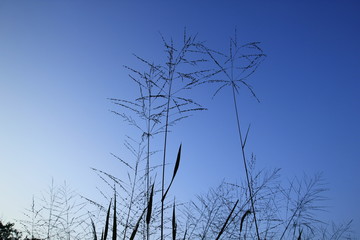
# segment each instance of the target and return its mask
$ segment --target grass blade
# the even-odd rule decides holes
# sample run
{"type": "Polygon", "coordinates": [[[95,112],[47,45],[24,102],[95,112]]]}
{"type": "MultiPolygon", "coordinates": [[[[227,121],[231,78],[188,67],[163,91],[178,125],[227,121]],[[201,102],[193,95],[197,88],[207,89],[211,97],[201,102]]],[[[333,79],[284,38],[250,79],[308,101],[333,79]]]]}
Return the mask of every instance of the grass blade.
{"type": "Polygon", "coordinates": [[[109,206],[107,213],[105,226],[104,233],[104,234],[102,238],[102,240],[106,240],[108,232],[109,222],[110,215],[111,205],[111,200],[109,206]]]}
{"type": "Polygon", "coordinates": [[[140,224],[142,218],[144,214],[146,209],[145,209],[139,218],[130,237],[129,240],[134,240],[136,234],[140,224]]]}
{"type": "Polygon", "coordinates": [[[244,221],[247,216],[247,215],[251,214],[251,211],[249,210],[247,210],[243,215],[241,219],[240,226],[240,234],[242,232],[243,224],[244,221]]]}
{"type": "Polygon", "coordinates": [[[175,205],[175,198],[174,200],[173,208],[172,223],[172,239],[175,240],[176,240],[177,225],[176,220],[175,205]]]}
{"type": "Polygon", "coordinates": [[[182,145],[181,143],[180,145],[177,156],[176,162],[174,168],[173,175],[170,183],[162,198],[162,202],[164,201],[167,194],[172,184],[178,170],[180,162],[181,157],[181,153],[182,145]]]}
{"type": "Polygon", "coordinates": [[[96,229],[95,225],[92,219],[91,218],[91,222],[93,234],[93,239],[96,240],[97,240],[97,236],[96,229]]]}
{"type": "Polygon", "coordinates": [[[243,143],[242,148],[246,148],[245,147],[247,141],[248,135],[251,125],[249,125],[246,133],[245,138],[243,143]]]}
{"type": "Polygon", "coordinates": [[[116,205],[116,193],[115,191],[114,200],[114,211],[113,215],[114,213],[113,220],[113,225],[112,240],[116,240],[117,238],[117,220],[116,205]]]}
{"type": "Polygon", "coordinates": [[[217,237],[216,240],[218,240],[225,230],[225,229],[227,226],[228,221],[230,220],[231,216],[233,213],[239,201],[238,199],[235,204],[227,218],[217,237]]]}
{"type": "Polygon", "coordinates": [[[154,184],[152,184],[151,191],[148,202],[148,206],[147,211],[146,222],[148,226],[150,223],[152,211],[153,200],[154,184]]]}

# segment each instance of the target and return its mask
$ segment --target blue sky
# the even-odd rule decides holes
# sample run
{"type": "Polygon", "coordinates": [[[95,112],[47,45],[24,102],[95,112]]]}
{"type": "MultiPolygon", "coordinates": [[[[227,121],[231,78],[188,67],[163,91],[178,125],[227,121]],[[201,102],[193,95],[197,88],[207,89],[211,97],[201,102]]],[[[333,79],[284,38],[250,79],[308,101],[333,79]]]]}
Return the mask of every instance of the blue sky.
{"type": "MultiPolygon", "coordinates": [[[[258,169],[280,167],[283,178],[323,172],[329,188],[329,218],[340,220],[354,219],[354,229],[360,229],[360,177],[358,173],[360,169],[360,111],[360,33],[360,4],[355,1],[233,1],[41,1],[0,1],[0,110],[0,217],[7,219],[20,218],[22,210],[30,205],[32,196],[38,194],[50,184],[52,176],[57,182],[66,181],[84,195],[92,195],[99,180],[89,167],[97,167],[111,172],[118,167],[109,153],[123,153],[124,134],[131,133],[130,127],[108,111],[114,108],[106,98],[113,97],[129,99],[136,97],[136,88],[122,65],[140,66],[131,53],[135,53],[155,62],[163,52],[159,34],[181,40],[184,27],[214,48],[223,50],[228,47],[229,38],[236,28],[240,42],[260,41],[267,58],[250,81],[262,103],[257,103],[245,89],[240,90],[240,114],[244,124],[252,123],[248,152],[256,153],[258,169]]],[[[238,182],[243,173],[238,157],[238,144],[230,95],[223,91],[213,101],[211,97],[214,88],[198,90],[194,98],[210,109],[179,124],[170,135],[171,147],[174,151],[183,142],[183,161],[174,189],[179,198],[188,199],[225,179],[238,182]]]]}

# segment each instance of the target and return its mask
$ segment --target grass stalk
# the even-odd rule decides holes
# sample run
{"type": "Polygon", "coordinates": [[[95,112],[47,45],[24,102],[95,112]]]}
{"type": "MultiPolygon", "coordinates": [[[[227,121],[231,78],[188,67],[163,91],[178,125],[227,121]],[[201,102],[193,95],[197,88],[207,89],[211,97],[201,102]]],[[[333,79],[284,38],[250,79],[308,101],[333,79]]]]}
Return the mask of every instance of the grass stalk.
{"type": "MultiPolygon", "coordinates": [[[[172,74],[169,66],[169,84],[167,100],[166,115],[165,128],[164,139],[163,152],[162,171],[162,175],[161,194],[162,192],[161,198],[163,198],[165,189],[165,172],[167,143],[168,136],[169,116],[171,95],[172,81],[172,74]]],[[[160,239],[163,240],[164,238],[164,201],[161,201],[161,230],[160,239]]],[[[169,55],[171,56],[169,60],[170,61],[169,65],[171,66],[172,62],[171,63],[172,58],[172,54],[169,55]]]]}
{"type": "Polygon", "coordinates": [[[258,223],[257,221],[254,201],[252,189],[250,180],[249,175],[249,171],[247,165],[246,157],[245,152],[245,146],[242,135],[241,130],[240,122],[237,104],[236,98],[235,87],[233,83],[232,88],[233,101],[234,105],[236,118],[238,133],[241,146],[242,156],[243,162],[246,178],[247,185],[250,197],[250,199],[252,211],[254,218],[255,227],[256,231],[257,239],[260,240],[260,237],[258,223]]]}
{"type": "MultiPolygon", "coordinates": [[[[148,110],[147,129],[147,144],[146,163],[146,198],[149,202],[150,179],[150,144],[151,118],[151,108],[152,106],[151,101],[151,97],[148,97],[148,110]]],[[[149,240],[150,240],[150,221],[146,221],[146,239],[149,240]]],[[[148,86],[148,95],[151,96],[151,84],[149,81],[148,86]]],[[[152,188],[152,193],[153,191],[153,186],[152,188]]]]}

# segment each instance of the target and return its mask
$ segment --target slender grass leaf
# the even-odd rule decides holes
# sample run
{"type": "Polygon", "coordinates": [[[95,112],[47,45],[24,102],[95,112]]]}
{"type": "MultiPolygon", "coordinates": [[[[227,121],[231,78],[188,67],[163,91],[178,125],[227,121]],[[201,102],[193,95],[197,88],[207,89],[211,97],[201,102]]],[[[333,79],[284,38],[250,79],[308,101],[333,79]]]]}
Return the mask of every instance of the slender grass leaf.
{"type": "Polygon", "coordinates": [[[174,200],[173,208],[172,223],[172,239],[175,240],[176,240],[177,225],[176,220],[175,205],[175,198],[174,200]]]}
{"type": "Polygon", "coordinates": [[[97,240],[97,236],[96,229],[95,225],[92,219],[91,218],[91,222],[93,234],[93,239],[96,240],[97,240]]]}
{"type": "Polygon", "coordinates": [[[249,210],[247,210],[243,215],[241,219],[240,226],[240,234],[242,232],[243,224],[246,217],[250,214],[251,214],[251,211],[249,210]]]}
{"type": "Polygon", "coordinates": [[[131,235],[129,240],[134,240],[140,224],[142,218],[144,214],[146,209],[144,209],[143,213],[142,213],[137,222],[131,235]]]}
{"type": "Polygon", "coordinates": [[[102,239],[105,240],[106,240],[108,232],[109,223],[110,213],[112,200],[110,200],[109,208],[108,209],[106,219],[105,225],[104,234],[102,239]]]}
{"type": "Polygon", "coordinates": [[[112,214],[114,214],[113,219],[113,225],[112,240],[116,240],[117,238],[117,219],[116,204],[116,192],[115,190],[114,199],[114,210],[113,208],[114,213],[112,214]]]}
{"type": "Polygon", "coordinates": [[[181,156],[181,152],[182,144],[180,144],[176,161],[174,168],[173,175],[170,183],[162,198],[162,202],[164,201],[167,194],[172,184],[178,170],[180,162],[181,156]]]}
{"type": "Polygon", "coordinates": [[[244,149],[246,144],[248,135],[251,125],[252,124],[249,124],[245,137],[242,147],[244,149]]]}
{"type": "Polygon", "coordinates": [[[152,184],[151,191],[148,202],[147,212],[146,221],[147,225],[151,224],[150,223],[152,211],[153,199],[154,188],[154,184],[152,184]]]}
{"type": "Polygon", "coordinates": [[[216,238],[216,240],[218,240],[224,232],[227,226],[227,224],[231,217],[239,201],[238,199],[235,204],[227,218],[218,235],[216,238]]]}

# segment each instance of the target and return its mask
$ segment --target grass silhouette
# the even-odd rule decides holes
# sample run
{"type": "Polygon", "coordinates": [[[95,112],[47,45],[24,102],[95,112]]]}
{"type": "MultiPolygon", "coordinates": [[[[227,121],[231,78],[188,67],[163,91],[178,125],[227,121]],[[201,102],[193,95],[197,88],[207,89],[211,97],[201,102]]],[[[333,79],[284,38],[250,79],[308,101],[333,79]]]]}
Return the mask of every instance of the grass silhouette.
{"type": "MultiPolygon", "coordinates": [[[[245,87],[255,99],[259,101],[249,80],[266,56],[261,48],[259,42],[240,44],[235,34],[230,40],[228,53],[222,53],[207,46],[195,36],[189,36],[185,29],[181,43],[161,37],[166,60],[156,64],[137,55],[133,56],[143,64],[145,71],[126,66],[131,80],[138,86],[139,92],[133,99],[108,98],[115,108],[112,112],[137,130],[137,136],[127,136],[124,145],[134,159],[111,154],[128,172],[127,179],[123,179],[99,169],[92,168],[113,194],[110,198],[104,189],[98,189],[107,203],[102,204],[86,197],[86,201],[97,209],[75,219],[80,226],[87,221],[86,232],[80,239],[142,239],[146,240],[155,239],[258,239],[340,239],[348,235],[350,223],[334,226],[330,232],[328,226],[317,218],[317,212],[324,210],[323,201],[323,193],[327,190],[321,176],[295,178],[287,183],[280,182],[280,169],[257,171],[255,167],[256,156],[247,154],[246,147],[250,126],[242,132],[241,115],[238,106],[238,97],[240,88],[245,87]],[[168,156],[168,147],[172,144],[169,134],[176,124],[189,117],[192,113],[207,110],[202,105],[187,97],[195,87],[199,88],[208,84],[216,84],[217,88],[212,96],[214,97],[221,91],[229,90],[236,119],[235,130],[239,138],[239,157],[245,173],[245,180],[237,184],[224,182],[189,203],[180,203],[171,198],[171,190],[177,174],[181,170],[182,152],[187,148],[180,144],[176,156],[168,156]],[[172,173],[168,170],[172,166],[172,173]]],[[[51,197],[59,196],[53,191],[49,191],[50,201],[44,202],[46,209],[50,210],[48,217],[45,221],[36,218],[44,210],[32,207],[29,217],[35,220],[23,223],[32,229],[27,231],[31,236],[49,239],[57,239],[61,224],[69,239],[72,222],[62,222],[70,211],[60,211],[58,207],[67,204],[68,195],[64,194],[57,200],[51,197]],[[44,228],[45,232],[34,231],[40,227],[44,228]]]]}
{"type": "MultiPolygon", "coordinates": [[[[255,156],[246,157],[246,144],[250,127],[243,134],[237,100],[239,90],[242,86],[249,90],[252,96],[259,101],[252,86],[248,82],[266,56],[260,47],[260,42],[239,44],[235,35],[230,40],[229,50],[227,54],[211,49],[194,37],[189,37],[185,30],[182,44],[178,47],[171,38],[168,42],[161,35],[166,56],[166,63],[156,64],[135,55],[137,59],[143,63],[148,70],[144,73],[130,67],[125,67],[131,72],[130,77],[139,87],[139,96],[134,101],[113,98],[109,100],[129,113],[113,111],[131,125],[140,130],[139,153],[135,168],[145,168],[145,173],[139,185],[147,186],[138,195],[142,199],[142,210],[132,212],[130,202],[123,233],[123,239],[128,239],[127,228],[133,229],[129,239],[134,239],[136,234],[140,234],[139,239],[176,239],[176,236],[182,235],[182,239],[303,239],[319,234],[321,222],[316,216],[316,211],[324,209],[322,195],[326,189],[323,185],[321,176],[293,180],[285,187],[279,183],[279,168],[269,172],[255,172],[255,156]],[[172,204],[166,201],[180,164],[182,146],[180,144],[172,176],[166,188],[167,149],[169,142],[169,128],[183,119],[189,117],[188,112],[201,111],[206,109],[191,99],[183,97],[181,93],[206,84],[219,84],[213,97],[226,88],[230,88],[236,121],[236,128],[239,138],[240,158],[243,164],[246,178],[243,185],[224,183],[215,191],[210,190],[210,195],[198,197],[198,202],[194,201],[186,208],[181,210],[182,218],[176,214],[176,208],[184,205],[176,205],[175,198],[172,204]],[[162,149],[151,152],[153,138],[162,136],[163,140],[162,149]],[[158,152],[162,152],[162,163],[153,166],[152,158],[158,152]],[[128,222],[131,213],[137,216],[128,222]],[[158,173],[160,174],[160,182],[155,181],[158,173]],[[165,216],[172,208],[172,214],[165,216]],[[217,194],[223,190],[225,194],[217,194]]],[[[133,195],[137,188],[133,187],[128,195],[133,202],[133,195]]],[[[125,165],[130,166],[129,162],[121,160],[125,165]]],[[[135,171],[134,180],[139,172],[135,171]]],[[[105,228],[110,225],[107,220],[105,228]]],[[[118,214],[114,210],[113,217],[118,214]]]]}

